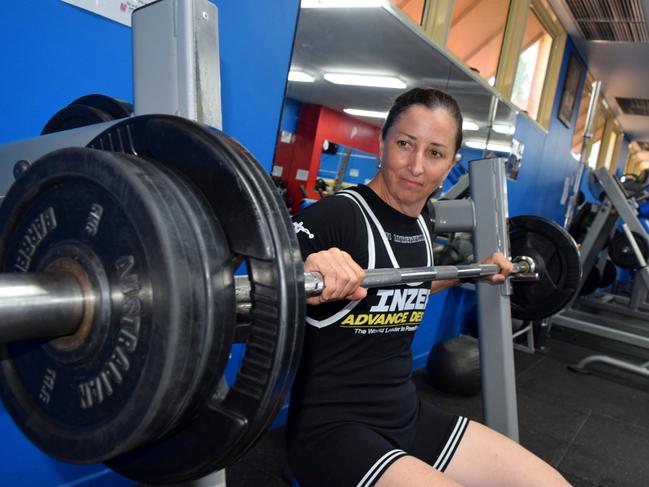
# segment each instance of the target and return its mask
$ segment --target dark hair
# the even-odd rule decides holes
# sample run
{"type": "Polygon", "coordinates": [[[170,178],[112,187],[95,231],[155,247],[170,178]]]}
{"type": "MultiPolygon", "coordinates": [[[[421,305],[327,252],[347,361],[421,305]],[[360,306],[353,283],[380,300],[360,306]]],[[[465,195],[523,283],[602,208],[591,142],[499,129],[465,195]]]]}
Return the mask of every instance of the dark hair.
{"type": "Polygon", "coordinates": [[[458,103],[453,97],[442,91],[431,87],[417,87],[403,93],[398,96],[391,107],[382,129],[381,136],[384,141],[388,131],[402,113],[412,105],[421,105],[433,110],[439,108],[446,109],[455,120],[457,124],[456,141],[456,152],[461,147],[462,139],[462,115],[458,103]]]}

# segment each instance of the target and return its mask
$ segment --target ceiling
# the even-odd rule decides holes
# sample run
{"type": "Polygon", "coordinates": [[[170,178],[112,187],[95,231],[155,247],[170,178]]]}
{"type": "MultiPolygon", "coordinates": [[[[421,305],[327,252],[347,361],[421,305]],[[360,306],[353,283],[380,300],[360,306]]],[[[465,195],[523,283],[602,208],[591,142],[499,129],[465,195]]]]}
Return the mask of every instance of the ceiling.
{"type": "MultiPolygon", "coordinates": [[[[404,15],[386,2],[384,6],[372,8],[301,8],[290,69],[304,71],[315,78],[313,83],[288,82],[287,96],[302,102],[324,105],[338,111],[351,108],[385,112],[402,89],[376,88],[332,84],[323,78],[324,72],[369,74],[399,77],[409,88],[426,85],[443,89],[457,98],[465,119],[478,123],[479,129],[464,132],[465,141],[484,142],[489,134],[489,148],[507,148],[511,146],[511,134],[500,134],[489,130],[489,117],[494,91],[483,79],[456,61],[450,60],[447,54],[434,44],[404,15]]],[[[501,102],[496,105],[494,124],[514,126],[516,111],[509,104],[501,102]]],[[[383,119],[362,117],[363,121],[381,127],[383,119]]]]}
{"type": "MultiPolygon", "coordinates": [[[[490,106],[494,91],[481,77],[465,68],[425,37],[405,15],[386,2],[381,8],[301,8],[291,68],[303,70],[316,78],[313,83],[288,82],[287,96],[303,102],[326,105],[334,109],[353,108],[386,111],[399,90],[335,85],[322,79],[324,72],[354,72],[398,76],[409,86],[430,85],[444,89],[457,97],[466,118],[477,122],[481,126],[478,132],[465,132],[465,139],[486,139],[490,106]]],[[[576,4],[584,9],[584,16],[593,15],[595,22],[624,23],[624,12],[635,2],[635,14],[648,20],[649,0],[548,0],[587,64],[593,77],[602,81],[602,92],[631,141],[649,141],[649,116],[624,114],[616,101],[616,97],[649,99],[649,42],[623,42],[586,40],[573,14],[576,4]]],[[[500,100],[494,123],[514,123],[516,108],[500,100]]],[[[509,137],[490,132],[490,143],[496,138],[507,144],[509,137]]],[[[383,120],[363,117],[364,121],[380,126],[383,120]]],[[[649,160],[648,151],[640,154],[641,159],[649,160]]]]}
{"type": "MultiPolygon", "coordinates": [[[[630,139],[638,141],[649,141],[649,116],[625,115],[616,101],[616,97],[649,99],[649,42],[621,42],[597,40],[586,40],[570,8],[575,5],[567,0],[549,0],[562,24],[587,63],[589,71],[595,80],[601,80],[602,84],[601,90],[630,139]]],[[[649,0],[628,1],[624,0],[610,0],[607,6],[626,8],[637,2],[636,14],[641,18],[644,13],[645,27],[649,18],[649,0]]],[[[624,21],[617,15],[603,17],[598,14],[599,20],[612,24],[624,21]]],[[[641,158],[649,160],[649,152],[644,152],[641,158]]]]}

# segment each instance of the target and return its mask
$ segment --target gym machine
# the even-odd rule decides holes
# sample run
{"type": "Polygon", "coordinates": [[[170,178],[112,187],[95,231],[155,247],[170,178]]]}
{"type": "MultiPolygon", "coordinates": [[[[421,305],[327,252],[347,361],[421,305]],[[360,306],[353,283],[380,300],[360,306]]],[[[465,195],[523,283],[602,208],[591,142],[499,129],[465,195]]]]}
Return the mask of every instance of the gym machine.
{"type": "MultiPolygon", "coordinates": [[[[0,163],[15,163],[17,178],[0,205],[0,392],[5,407],[25,435],[44,452],[71,463],[103,463],[124,476],[145,483],[190,482],[232,465],[261,438],[285,402],[299,361],[303,333],[305,295],[316,293],[323,286],[318,274],[305,274],[291,221],[272,180],[245,148],[219,130],[218,106],[212,106],[218,76],[215,53],[216,10],[208,1],[174,2],[161,0],[136,11],[133,20],[135,103],[133,116],[79,127],[0,147],[0,163]],[[233,343],[245,343],[245,353],[235,383],[226,385],[223,374],[233,343]],[[168,81],[152,93],[149,76],[168,81]],[[184,27],[171,36],[171,23],[180,18],[184,27]],[[233,276],[243,261],[248,276],[233,276]]],[[[485,423],[517,441],[518,428],[510,313],[535,317],[570,300],[581,275],[575,242],[559,227],[541,219],[516,217],[508,220],[503,159],[485,159],[470,163],[471,201],[435,203],[433,219],[436,231],[473,231],[476,260],[482,260],[496,250],[514,254],[515,278],[499,286],[478,282],[485,423]]],[[[495,265],[473,265],[369,271],[365,286],[396,284],[412,280],[480,277],[498,272],[495,265]]]]}
{"type": "MultiPolygon", "coordinates": [[[[628,268],[635,268],[631,297],[625,297],[607,293],[597,292],[580,297],[579,292],[567,308],[550,319],[550,323],[640,347],[649,350],[649,307],[646,301],[649,290],[649,269],[645,259],[649,236],[638,216],[638,206],[634,199],[629,197],[619,182],[604,167],[593,172],[594,182],[601,187],[601,202],[587,231],[580,249],[583,275],[588,276],[592,271],[601,276],[609,257],[628,268]],[[610,237],[619,221],[621,229],[614,238],[610,237]]],[[[593,363],[603,363],[649,377],[649,363],[636,364],[601,354],[587,357],[574,366],[575,370],[584,371],[585,367],[593,363]]],[[[585,284],[585,280],[580,285],[580,291],[585,284]]],[[[586,217],[579,219],[587,222],[586,217]]]]}
{"type": "MultiPolygon", "coordinates": [[[[589,211],[593,206],[586,202],[576,213],[583,175],[587,170],[586,151],[582,150],[580,162],[566,209],[564,224],[578,240],[582,240],[580,249],[583,278],[578,291],[566,309],[544,321],[545,325],[557,325],[644,348],[649,348],[649,331],[645,323],[649,317],[649,308],[646,303],[649,286],[649,269],[645,260],[649,237],[638,217],[638,203],[604,167],[591,173],[588,182],[601,201],[594,214],[589,211]],[[637,269],[634,277],[632,294],[630,298],[592,292],[605,280],[610,282],[615,280],[616,272],[609,257],[623,267],[637,269]],[[623,225],[614,238],[610,238],[619,220],[623,225]]],[[[585,358],[570,368],[580,372],[587,372],[586,367],[593,363],[603,363],[641,375],[649,377],[649,363],[636,364],[601,354],[597,354],[585,358]]],[[[586,148],[591,137],[596,103],[601,87],[601,81],[595,81],[593,87],[585,126],[583,147],[586,148]]]]}

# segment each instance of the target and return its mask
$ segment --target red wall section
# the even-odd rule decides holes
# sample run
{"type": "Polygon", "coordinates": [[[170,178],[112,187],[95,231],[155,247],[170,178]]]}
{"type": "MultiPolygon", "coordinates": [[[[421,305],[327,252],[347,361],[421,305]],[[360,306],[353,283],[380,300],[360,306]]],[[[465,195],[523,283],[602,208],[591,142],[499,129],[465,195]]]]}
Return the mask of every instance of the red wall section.
{"type": "Polygon", "coordinates": [[[281,143],[277,147],[276,162],[283,166],[283,178],[288,180],[288,195],[294,200],[293,209],[294,213],[299,210],[299,203],[303,196],[300,186],[304,186],[307,198],[318,199],[320,195],[314,190],[320,163],[322,145],[325,140],[370,153],[378,156],[380,129],[374,126],[323,106],[303,104],[300,111],[296,137],[290,162],[290,150],[281,143]],[[301,176],[308,175],[306,181],[302,178],[298,179],[298,170],[301,176]]]}
{"type": "Polygon", "coordinates": [[[326,139],[336,143],[374,154],[378,156],[379,152],[379,141],[380,129],[374,126],[351,117],[343,113],[337,112],[326,107],[321,107],[317,136],[323,141],[326,139]]]}

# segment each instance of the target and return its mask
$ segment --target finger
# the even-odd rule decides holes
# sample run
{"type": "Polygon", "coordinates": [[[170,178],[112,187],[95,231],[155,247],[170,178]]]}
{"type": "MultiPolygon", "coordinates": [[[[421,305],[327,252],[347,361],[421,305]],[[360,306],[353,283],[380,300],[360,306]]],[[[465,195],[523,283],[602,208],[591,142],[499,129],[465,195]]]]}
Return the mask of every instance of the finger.
{"type": "Polygon", "coordinates": [[[513,269],[513,265],[511,261],[505,257],[502,253],[496,252],[491,256],[491,260],[500,267],[499,275],[506,277],[511,274],[513,269]]]}
{"type": "Polygon", "coordinates": [[[365,292],[356,293],[365,276],[365,272],[353,259],[348,253],[337,249],[329,249],[331,250],[328,256],[336,270],[337,285],[335,294],[329,299],[352,299],[358,296],[365,297],[365,292]]]}
{"type": "MultiPolygon", "coordinates": [[[[345,295],[348,299],[352,299],[346,296],[356,295],[357,291],[361,285],[365,277],[365,270],[360,267],[347,252],[341,252],[341,256],[345,262],[345,270],[348,272],[349,284],[348,288],[349,292],[345,295]]],[[[361,291],[360,295],[365,298],[366,292],[361,291]]]]}
{"type": "Polygon", "coordinates": [[[343,299],[349,299],[349,296],[363,296],[365,293],[354,294],[357,290],[364,277],[364,272],[352,258],[349,254],[336,248],[333,248],[310,255],[305,263],[305,271],[314,271],[319,272],[323,275],[324,284],[322,292],[318,297],[314,297],[307,299],[307,304],[314,304],[343,299]]]}
{"type": "Polygon", "coordinates": [[[346,297],[346,299],[357,301],[366,297],[367,295],[367,289],[360,287],[358,287],[352,294],[346,297]]]}

